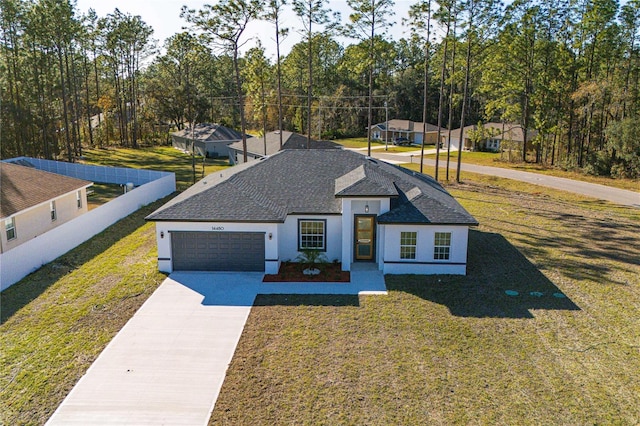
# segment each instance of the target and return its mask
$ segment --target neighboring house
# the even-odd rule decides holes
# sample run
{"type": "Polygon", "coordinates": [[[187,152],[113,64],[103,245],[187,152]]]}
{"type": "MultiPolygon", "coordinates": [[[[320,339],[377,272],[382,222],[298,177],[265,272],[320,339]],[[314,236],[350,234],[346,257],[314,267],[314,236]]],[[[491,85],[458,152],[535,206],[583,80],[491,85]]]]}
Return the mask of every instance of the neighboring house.
{"type": "MultiPolygon", "coordinates": [[[[522,126],[518,124],[493,122],[483,123],[481,129],[477,124],[464,127],[463,135],[464,139],[463,149],[474,151],[488,151],[497,152],[508,149],[521,150],[524,140],[524,132],[522,126]]],[[[451,147],[454,149],[459,149],[460,143],[460,128],[451,130],[451,147]]],[[[537,136],[537,132],[533,130],[528,131],[527,145],[529,150],[533,147],[532,141],[537,136]]],[[[447,145],[448,132],[442,135],[443,146],[447,145]]]]}
{"type": "MultiPolygon", "coordinates": [[[[415,122],[408,120],[393,119],[386,122],[379,123],[371,126],[372,139],[376,140],[385,141],[392,143],[395,138],[401,137],[405,137],[415,144],[422,144],[423,122],[415,122]]],[[[435,144],[437,140],[438,126],[426,123],[426,135],[425,144],[435,144]]]]}
{"type": "MultiPolygon", "coordinates": [[[[287,131],[282,131],[282,149],[280,146],[280,131],[274,131],[266,134],[266,138],[258,137],[247,139],[247,157],[248,161],[262,158],[266,156],[271,155],[283,149],[307,149],[308,147],[312,149],[341,149],[342,145],[329,141],[321,141],[311,140],[310,145],[306,136],[300,134],[287,131]]],[[[242,140],[229,145],[229,159],[232,164],[240,164],[244,162],[243,147],[242,140]]]]}
{"type": "Polygon", "coordinates": [[[195,139],[195,149],[197,154],[211,158],[224,157],[229,157],[228,145],[242,140],[242,134],[236,131],[218,124],[201,123],[196,125],[194,129],[189,128],[176,132],[172,133],[172,146],[187,152],[191,152],[192,144],[195,139]]]}
{"type": "Polygon", "coordinates": [[[330,261],[341,261],[343,270],[350,270],[353,262],[371,262],[385,273],[448,274],[466,274],[468,229],[478,223],[442,186],[430,177],[346,150],[326,149],[306,150],[283,150],[260,161],[254,161],[212,173],[146,218],[156,222],[159,269],[164,272],[184,270],[261,271],[276,273],[282,261],[295,259],[302,249],[316,249],[324,252],[330,261]]]}
{"type": "Polygon", "coordinates": [[[87,188],[92,185],[92,182],[43,171],[31,167],[5,162],[0,162],[0,219],[2,226],[0,241],[0,254],[5,252],[87,212],[87,188]]]}

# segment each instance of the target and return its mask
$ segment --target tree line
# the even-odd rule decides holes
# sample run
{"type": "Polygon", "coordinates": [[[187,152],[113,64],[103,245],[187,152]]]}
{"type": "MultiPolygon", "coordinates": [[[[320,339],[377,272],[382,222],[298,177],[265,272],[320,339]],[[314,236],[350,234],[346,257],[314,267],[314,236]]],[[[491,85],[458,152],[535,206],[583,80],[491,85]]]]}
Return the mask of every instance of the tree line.
{"type": "Polygon", "coordinates": [[[85,147],[117,146],[132,147],[165,142],[170,129],[182,129],[187,123],[216,122],[245,131],[289,130],[307,134],[311,139],[368,135],[366,128],[389,117],[433,123],[449,129],[490,121],[516,123],[522,127],[532,149],[521,154],[523,160],[581,169],[594,174],[637,178],[640,174],[640,0],[619,4],[617,0],[516,0],[506,6],[495,0],[421,0],[412,5],[407,17],[393,17],[393,0],[347,0],[352,13],[344,25],[324,0],[220,0],[199,10],[183,8],[179,15],[189,24],[188,30],[169,37],[161,46],[153,38],[153,29],[138,17],[117,10],[101,18],[92,10],[82,15],[70,0],[0,0],[0,109],[2,158],[24,155],[75,160],[85,147]],[[255,20],[271,22],[276,43],[276,58],[269,58],[260,42],[243,52],[246,25],[255,20]],[[280,53],[281,41],[293,35],[281,18],[290,9],[299,17],[301,39],[285,56],[280,53]],[[404,25],[410,30],[408,37],[393,41],[387,34],[392,25],[404,25]],[[345,35],[353,41],[346,46],[340,42],[345,35]]]}

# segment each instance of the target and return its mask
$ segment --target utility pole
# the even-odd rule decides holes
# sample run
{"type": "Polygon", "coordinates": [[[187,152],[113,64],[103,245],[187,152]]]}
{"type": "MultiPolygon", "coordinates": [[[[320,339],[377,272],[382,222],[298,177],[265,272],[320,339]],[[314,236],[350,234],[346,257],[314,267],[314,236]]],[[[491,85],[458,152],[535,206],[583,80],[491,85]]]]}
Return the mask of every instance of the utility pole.
{"type": "Polygon", "coordinates": [[[388,104],[386,100],[384,101],[385,115],[385,151],[388,151],[388,104]]]}
{"type": "Polygon", "coordinates": [[[193,184],[197,183],[196,182],[196,178],[195,157],[195,117],[192,121],[191,125],[192,141],[192,166],[193,180],[193,184]]]}

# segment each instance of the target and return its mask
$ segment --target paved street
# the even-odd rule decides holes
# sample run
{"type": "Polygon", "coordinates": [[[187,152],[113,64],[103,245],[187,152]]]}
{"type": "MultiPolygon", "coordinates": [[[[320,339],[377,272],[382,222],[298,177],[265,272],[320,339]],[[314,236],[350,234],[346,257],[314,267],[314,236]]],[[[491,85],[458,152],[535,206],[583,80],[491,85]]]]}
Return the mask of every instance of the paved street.
{"type": "MultiPolygon", "coordinates": [[[[462,163],[461,170],[464,171],[506,178],[575,193],[618,204],[640,208],[640,192],[625,190],[597,184],[546,175],[503,168],[477,165],[462,163]]],[[[389,153],[384,151],[384,146],[371,151],[373,157],[395,164],[419,162],[420,150],[400,153],[389,153]]],[[[454,179],[457,164],[452,160],[450,174],[454,179]]],[[[435,159],[425,159],[424,165],[435,166],[435,159]]],[[[445,162],[441,160],[440,165],[441,170],[445,167],[445,162]]],[[[366,149],[356,151],[366,154],[366,149]]],[[[424,153],[432,153],[436,150],[431,150],[424,153]]]]}

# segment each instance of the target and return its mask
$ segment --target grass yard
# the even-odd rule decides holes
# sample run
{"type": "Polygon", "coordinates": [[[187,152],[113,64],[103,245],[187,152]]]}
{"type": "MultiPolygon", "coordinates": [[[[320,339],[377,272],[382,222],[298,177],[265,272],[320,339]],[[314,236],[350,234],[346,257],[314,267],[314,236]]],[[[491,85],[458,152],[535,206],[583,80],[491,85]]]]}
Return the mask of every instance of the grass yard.
{"type": "Polygon", "coordinates": [[[123,186],[116,184],[95,183],[87,190],[87,201],[89,210],[99,207],[116,198],[123,194],[123,186]]]}
{"type": "MultiPolygon", "coordinates": [[[[337,139],[332,141],[342,145],[346,148],[367,148],[368,144],[366,136],[365,138],[360,137],[358,138],[353,138],[337,139]]],[[[384,142],[376,141],[372,141],[372,146],[385,146],[384,142]]]]}
{"type": "MultiPolygon", "coordinates": [[[[367,148],[368,145],[367,138],[349,138],[345,139],[338,139],[333,141],[339,144],[346,148],[367,148]]],[[[417,151],[421,149],[420,145],[401,146],[397,146],[393,144],[391,139],[388,144],[388,150],[385,152],[392,153],[399,153],[417,151]]],[[[386,145],[384,141],[372,140],[372,148],[384,147],[386,145]]],[[[425,150],[430,149],[434,149],[436,145],[425,145],[425,150]]]]}
{"type": "MultiPolygon", "coordinates": [[[[84,153],[85,163],[99,165],[145,169],[174,172],[176,176],[176,185],[178,190],[183,190],[190,186],[193,182],[192,161],[191,156],[171,147],[158,147],[134,149],[120,148],[94,149],[86,149],[84,153]]],[[[228,159],[206,159],[204,175],[208,175],[214,171],[229,167],[228,159]]],[[[203,160],[200,156],[196,161],[196,180],[202,179],[203,175],[202,164],[203,160]]]]}
{"type": "Polygon", "coordinates": [[[388,296],[260,296],[252,309],[209,424],[372,424],[519,424],[610,424],[633,425],[640,423],[640,237],[640,211],[512,181],[486,177],[448,188],[482,224],[471,232],[468,276],[387,276],[388,296]],[[518,291],[518,296],[507,296],[506,290],[518,291]]]}
{"type": "Polygon", "coordinates": [[[0,425],[43,424],[49,417],[103,349],[162,281],[165,277],[157,271],[154,223],[145,223],[144,217],[163,204],[167,198],[147,206],[118,222],[90,240],[0,293],[0,393],[0,425]]]}
{"type": "MultiPolygon", "coordinates": [[[[629,179],[615,179],[603,176],[594,176],[585,174],[578,171],[569,171],[554,167],[533,163],[501,161],[500,153],[463,151],[462,156],[462,162],[472,164],[494,167],[507,168],[524,171],[549,175],[604,185],[635,191],[640,190],[640,181],[629,179]]],[[[451,153],[450,162],[453,164],[451,169],[455,175],[455,165],[457,162],[457,151],[451,153]]],[[[447,155],[445,150],[440,156],[442,167],[446,164],[446,159],[447,155]]],[[[430,159],[435,159],[435,154],[429,154],[424,157],[430,159]]]]}

